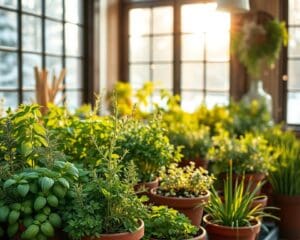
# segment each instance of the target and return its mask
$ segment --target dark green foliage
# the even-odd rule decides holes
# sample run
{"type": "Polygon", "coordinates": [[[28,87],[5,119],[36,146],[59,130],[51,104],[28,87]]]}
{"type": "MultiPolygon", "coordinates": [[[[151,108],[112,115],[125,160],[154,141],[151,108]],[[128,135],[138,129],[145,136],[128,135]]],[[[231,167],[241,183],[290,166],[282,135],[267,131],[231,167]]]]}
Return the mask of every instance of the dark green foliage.
{"type": "Polygon", "coordinates": [[[190,220],[184,215],[173,209],[170,209],[164,206],[154,206],[150,207],[148,215],[144,220],[145,224],[145,237],[142,239],[149,240],[153,238],[155,239],[166,240],[170,240],[189,239],[195,236],[198,230],[195,226],[191,224],[190,220]]]}

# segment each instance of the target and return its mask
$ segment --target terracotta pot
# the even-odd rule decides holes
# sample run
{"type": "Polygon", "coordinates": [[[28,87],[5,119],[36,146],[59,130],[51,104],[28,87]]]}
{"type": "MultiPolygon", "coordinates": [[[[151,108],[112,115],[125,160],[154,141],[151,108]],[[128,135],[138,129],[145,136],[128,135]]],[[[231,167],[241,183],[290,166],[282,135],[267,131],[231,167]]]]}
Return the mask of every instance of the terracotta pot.
{"type": "Polygon", "coordinates": [[[278,195],[274,194],[273,199],[274,199],[274,203],[276,207],[280,208],[279,213],[279,219],[280,217],[279,226],[279,232],[281,237],[286,239],[293,240],[299,240],[300,238],[300,196],[290,196],[278,195]]]}
{"type": "Polygon", "coordinates": [[[157,178],[153,181],[144,183],[140,183],[136,185],[135,185],[134,189],[137,193],[135,194],[139,197],[143,196],[141,195],[145,195],[150,199],[146,202],[143,203],[147,204],[152,203],[150,192],[151,189],[153,188],[157,188],[159,185],[159,178],[157,178]],[[143,192],[142,189],[145,189],[143,192]]]}
{"type": "MultiPolygon", "coordinates": [[[[206,230],[202,227],[200,227],[199,230],[198,236],[192,238],[186,239],[183,240],[206,240],[206,230]]],[[[160,239],[151,238],[151,240],[158,240],[160,239]]]]}
{"type": "Polygon", "coordinates": [[[131,233],[129,232],[113,234],[101,234],[99,238],[91,237],[85,237],[81,240],[140,240],[144,235],[144,223],[145,222],[141,221],[141,225],[136,231],[131,233]]]}
{"type": "Polygon", "coordinates": [[[273,188],[269,181],[267,181],[263,186],[261,191],[264,196],[265,194],[268,198],[268,202],[267,204],[268,206],[272,206],[274,205],[273,200],[273,188]]]}
{"type": "Polygon", "coordinates": [[[253,240],[257,239],[261,226],[261,222],[258,220],[254,220],[252,226],[243,227],[235,228],[224,226],[212,223],[210,215],[205,215],[203,219],[209,240],[253,240]]]}
{"type": "MultiPolygon", "coordinates": [[[[254,190],[258,183],[264,180],[265,178],[265,174],[261,173],[246,173],[245,176],[244,181],[244,185],[246,189],[249,183],[250,185],[250,186],[249,190],[252,191],[254,190]]],[[[233,175],[233,185],[235,185],[235,182],[238,181],[240,182],[241,181],[243,176],[242,175],[234,174],[233,175]]],[[[227,175],[226,173],[222,173],[221,175],[222,179],[224,179],[225,180],[227,175]]],[[[257,193],[257,195],[260,195],[260,191],[261,193],[260,189],[257,193]]]]}
{"type": "Polygon", "coordinates": [[[163,196],[156,194],[157,187],[150,190],[151,198],[151,199],[155,205],[165,205],[171,208],[175,209],[184,214],[191,220],[192,224],[198,227],[200,226],[202,219],[203,211],[203,207],[200,205],[209,201],[210,194],[208,191],[204,196],[192,198],[185,198],[169,197],[163,196]]]}
{"type": "Polygon", "coordinates": [[[195,163],[195,167],[197,168],[201,167],[205,169],[209,168],[208,167],[208,165],[209,161],[205,159],[201,158],[197,157],[199,158],[189,159],[190,160],[185,159],[181,160],[178,164],[179,167],[184,167],[189,165],[191,161],[195,163]]]}

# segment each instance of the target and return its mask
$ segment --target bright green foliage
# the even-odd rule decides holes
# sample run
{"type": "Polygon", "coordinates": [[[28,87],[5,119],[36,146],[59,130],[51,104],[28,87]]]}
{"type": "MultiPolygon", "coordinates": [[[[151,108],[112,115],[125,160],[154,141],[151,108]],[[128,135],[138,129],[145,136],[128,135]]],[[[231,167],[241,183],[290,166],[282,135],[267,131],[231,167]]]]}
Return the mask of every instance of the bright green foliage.
{"type": "Polygon", "coordinates": [[[219,135],[213,137],[213,146],[209,150],[208,154],[209,158],[214,160],[214,166],[217,173],[228,171],[228,164],[229,160],[232,160],[233,166],[233,171],[238,174],[258,172],[261,173],[267,173],[271,168],[274,161],[273,149],[263,137],[248,133],[244,136],[237,138],[230,137],[229,133],[225,131],[221,131],[219,135]]]}
{"type": "Polygon", "coordinates": [[[261,101],[254,100],[249,104],[242,101],[237,103],[232,100],[228,108],[233,119],[232,129],[232,133],[238,136],[243,135],[248,132],[256,132],[258,133],[265,130],[269,129],[272,125],[272,118],[269,112],[265,103],[261,101]]]}
{"type": "Polygon", "coordinates": [[[123,159],[124,165],[128,165],[132,160],[137,167],[139,182],[147,182],[155,179],[158,175],[159,171],[162,167],[167,166],[172,162],[178,162],[181,156],[178,149],[177,149],[170,143],[165,130],[158,119],[154,118],[147,123],[143,123],[132,119],[127,124],[125,128],[123,129],[117,142],[116,152],[120,156],[124,155],[123,159]]]}
{"type": "Polygon", "coordinates": [[[266,133],[266,138],[268,138],[271,144],[274,146],[277,157],[274,163],[273,171],[270,172],[269,176],[269,180],[273,188],[275,193],[283,195],[296,196],[300,196],[300,143],[292,132],[283,132],[278,128],[274,128],[272,132],[271,131],[266,133]]]}
{"type": "Polygon", "coordinates": [[[224,192],[224,200],[220,197],[214,187],[212,187],[211,192],[210,203],[204,206],[205,210],[210,216],[212,218],[212,222],[219,225],[234,227],[238,227],[247,226],[251,225],[251,220],[258,217],[259,218],[266,216],[273,217],[269,214],[265,213],[260,205],[253,207],[251,206],[254,200],[262,197],[256,194],[262,188],[262,182],[258,183],[253,191],[249,191],[251,184],[250,182],[247,187],[244,184],[244,180],[233,183],[232,176],[232,169],[230,166],[230,170],[224,183],[224,188],[222,189],[224,192]]]}
{"type": "Polygon", "coordinates": [[[154,239],[166,239],[171,240],[188,239],[193,238],[196,234],[198,230],[195,226],[191,224],[190,220],[184,215],[173,209],[170,209],[164,206],[152,206],[149,211],[149,216],[144,219],[145,227],[145,235],[143,239],[147,240],[154,239]]]}
{"type": "Polygon", "coordinates": [[[233,34],[232,41],[232,48],[233,52],[237,55],[242,64],[247,68],[249,74],[254,78],[258,77],[261,73],[262,67],[265,62],[269,65],[274,64],[275,60],[278,58],[282,45],[287,45],[288,35],[286,27],[284,22],[280,22],[276,20],[271,20],[263,24],[257,24],[255,21],[245,22],[241,30],[233,34]]]}
{"type": "Polygon", "coordinates": [[[162,170],[160,175],[161,179],[161,183],[158,189],[158,193],[165,196],[182,197],[198,197],[202,195],[205,195],[212,185],[214,178],[213,176],[208,175],[208,171],[202,168],[195,168],[195,164],[191,161],[190,165],[183,168],[179,168],[176,164],[171,164],[169,167],[162,170]]]}
{"type": "Polygon", "coordinates": [[[177,126],[168,130],[168,136],[172,144],[176,146],[182,146],[181,153],[183,154],[183,158],[187,160],[192,160],[200,158],[202,159],[206,158],[207,152],[211,145],[210,129],[206,126],[200,126],[197,130],[189,129],[182,124],[181,126],[177,126]]]}

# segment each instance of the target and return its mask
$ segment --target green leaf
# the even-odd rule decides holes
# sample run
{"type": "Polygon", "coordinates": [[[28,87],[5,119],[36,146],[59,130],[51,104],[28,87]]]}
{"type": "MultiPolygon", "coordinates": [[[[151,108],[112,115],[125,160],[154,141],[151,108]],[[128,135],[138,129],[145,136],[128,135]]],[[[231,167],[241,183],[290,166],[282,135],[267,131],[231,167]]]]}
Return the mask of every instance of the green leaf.
{"type": "Polygon", "coordinates": [[[22,142],[21,145],[21,154],[25,155],[26,157],[30,155],[31,154],[33,149],[32,148],[32,144],[29,142],[22,142]]]}
{"type": "Polygon", "coordinates": [[[68,181],[64,178],[59,178],[58,180],[60,184],[64,186],[65,188],[69,189],[70,186],[68,181]]]}
{"type": "Polygon", "coordinates": [[[43,128],[40,124],[36,123],[34,125],[33,123],[33,128],[35,132],[36,133],[42,136],[44,136],[46,133],[45,128],[43,128]]]}
{"type": "Polygon", "coordinates": [[[51,178],[47,177],[43,177],[39,179],[39,183],[43,192],[48,192],[50,189],[54,184],[54,180],[51,178]]]}
{"type": "Polygon", "coordinates": [[[29,184],[21,184],[17,186],[17,190],[19,194],[23,197],[25,197],[29,191],[30,187],[29,184]]]}
{"type": "Polygon", "coordinates": [[[4,186],[3,184],[4,189],[5,189],[15,184],[16,182],[16,180],[12,179],[7,179],[9,180],[5,181],[4,186]]]}

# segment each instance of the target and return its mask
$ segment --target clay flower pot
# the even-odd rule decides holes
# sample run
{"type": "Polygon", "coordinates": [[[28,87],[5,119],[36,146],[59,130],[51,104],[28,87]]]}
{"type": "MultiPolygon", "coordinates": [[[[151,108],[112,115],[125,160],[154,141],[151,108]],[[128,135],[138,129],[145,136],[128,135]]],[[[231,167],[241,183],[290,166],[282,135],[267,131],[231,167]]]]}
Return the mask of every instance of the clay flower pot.
{"type": "Polygon", "coordinates": [[[281,237],[285,239],[296,240],[296,239],[300,239],[300,196],[290,196],[278,195],[274,194],[273,197],[274,203],[276,207],[280,208],[279,212],[279,216],[280,220],[278,224],[279,224],[279,232],[281,237]]]}
{"type": "Polygon", "coordinates": [[[194,162],[195,163],[195,167],[197,168],[201,167],[205,169],[209,168],[208,167],[208,163],[209,161],[205,159],[199,157],[197,158],[192,159],[186,160],[188,159],[182,159],[178,164],[179,167],[184,167],[190,165],[190,162],[194,162]]]}
{"type": "Polygon", "coordinates": [[[202,220],[203,210],[202,204],[208,202],[210,195],[209,191],[204,195],[199,197],[191,198],[186,198],[170,197],[162,196],[156,193],[157,188],[154,188],[150,190],[151,199],[155,205],[164,205],[177,210],[185,215],[190,219],[192,224],[198,227],[200,226],[202,220]]]}
{"type": "MultiPolygon", "coordinates": [[[[186,239],[183,240],[206,240],[206,230],[202,227],[200,227],[199,230],[198,236],[192,238],[186,239]]],[[[158,240],[160,239],[151,238],[151,240],[158,240]]]]}
{"type": "Polygon", "coordinates": [[[134,232],[129,232],[113,234],[101,234],[99,238],[91,237],[85,237],[81,240],[140,240],[144,235],[144,223],[142,220],[139,228],[134,232]]]}
{"type": "Polygon", "coordinates": [[[254,225],[250,226],[235,228],[229,227],[216,224],[212,223],[210,215],[205,215],[203,219],[209,240],[238,240],[236,239],[243,240],[253,240],[257,239],[259,232],[260,232],[261,224],[260,220],[253,220],[253,224],[254,225]]]}

